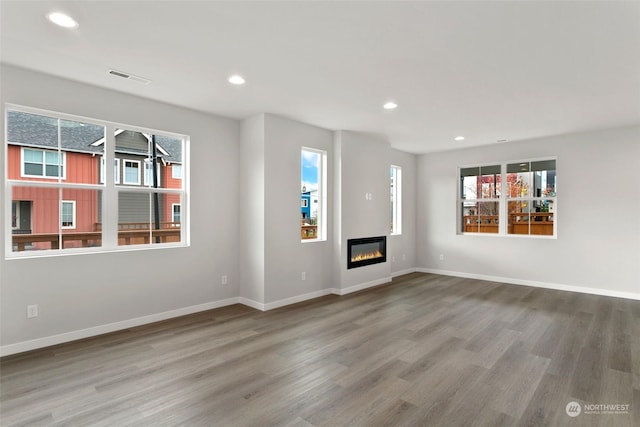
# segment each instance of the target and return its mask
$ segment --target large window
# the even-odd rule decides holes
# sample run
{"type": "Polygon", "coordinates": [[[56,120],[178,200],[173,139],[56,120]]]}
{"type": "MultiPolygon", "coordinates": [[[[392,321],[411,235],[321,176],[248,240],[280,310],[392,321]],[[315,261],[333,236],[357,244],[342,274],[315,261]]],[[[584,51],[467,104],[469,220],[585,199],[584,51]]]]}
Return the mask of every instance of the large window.
{"type": "Polygon", "coordinates": [[[5,151],[7,159],[7,174],[5,202],[7,206],[5,232],[13,237],[5,242],[6,257],[32,256],[36,254],[56,254],[62,251],[88,252],[114,249],[129,245],[185,245],[188,241],[185,210],[186,202],[185,180],[166,180],[169,165],[174,162],[186,166],[185,151],[186,137],[133,128],[125,129],[112,123],[91,119],[85,119],[28,108],[10,106],[6,112],[6,132],[5,151]],[[152,179],[151,169],[144,166],[158,164],[156,180],[152,179]],[[113,169],[104,166],[113,163],[113,169]]]}
{"type": "Polygon", "coordinates": [[[300,233],[302,241],[322,240],[326,240],[326,216],[327,211],[326,200],[326,161],[327,155],[325,151],[308,148],[303,148],[301,152],[301,196],[300,233]]]}
{"type": "Polygon", "coordinates": [[[390,204],[391,208],[390,217],[390,233],[393,235],[398,235],[402,234],[402,169],[398,166],[391,166],[390,171],[390,204]]]}
{"type": "Polygon", "coordinates": [[[555,217],[556,205],[556,160],[523,161],[503,164],[461,168],[459,193],[460,231],[466,233],[481,233],[519,235],[556,235],[555,217]]]}
{"type": "Polygon", "coordinates": [[[556,190],[556,169],[555,160],[544,160],[540,161],[526,161],[507,164],[506,169],[506,178],[508,205],[508,234],[545,235],[554,235],[556,190]]]}

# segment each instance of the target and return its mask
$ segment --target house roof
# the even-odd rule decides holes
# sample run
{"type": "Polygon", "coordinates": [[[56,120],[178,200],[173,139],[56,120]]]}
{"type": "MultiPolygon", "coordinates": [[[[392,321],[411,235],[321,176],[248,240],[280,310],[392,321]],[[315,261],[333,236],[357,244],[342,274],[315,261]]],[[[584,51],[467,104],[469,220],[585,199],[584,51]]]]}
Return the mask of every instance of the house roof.
{"type": "MultiPolygon", "coordinates": [[[[18,145],[57,149],[58,145],[58,119],[34,114],[15,111],[9,111],[7,119],[7,135],[9,143],[18,145]]],[[[66,120],[60,120],[60,146],[65,151],[69,151],[98,154],[103,152],[103,145],[95,143],[104,138],[104,130],[102,126],[66,120]]],[[[180,139],[157,135],[156,141],[160,148],[159,156],[169,163],[182,163],[182,143],[180,139]]],[[[146,155],[146,152],[139,150],[121,150],[116,147],[116,152],[125,152],[138,155],[146,155]]]]}

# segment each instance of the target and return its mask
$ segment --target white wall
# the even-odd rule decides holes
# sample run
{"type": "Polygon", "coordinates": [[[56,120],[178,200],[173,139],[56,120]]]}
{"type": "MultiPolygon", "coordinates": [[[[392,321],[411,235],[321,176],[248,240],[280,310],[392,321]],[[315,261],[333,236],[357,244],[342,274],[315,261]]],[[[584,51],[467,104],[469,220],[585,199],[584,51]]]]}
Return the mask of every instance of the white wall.
{"type": "MultiPolygon", "coordinates": [[[[301,242],[300,225],[301,148],[306,147],[327,151],[327,156],[330,160],[333,155],[333,137],[331,131],[269,114],[265,118],[265,253],[265,300],[267,304],[307,295],[321,294],[323,289],[331,288],[334,280],[332,265],[332,251],[331,240],[301,242]],[[301,280],[303,270],[306,274],[306,280],[301,280]]],[[[331,204],[334,196],[333,187],[334,183],[328,179],[327,199],[331,204]]],[[[334,219],[330,209],[327,218],[328,236],[331,236],[334,219]]],[[[333,171],[333,163],[329,160],[327,176],[331,178],[333,171]]]]}
{"type": "Polygon", "coordinates": [[[413,154],[391,149],[389,160],[391,164],[402,168],[402,235],[390,235],[387,242],[388,258],[391,262],[391,272],[392,276],[399,275],[413,271],[416,265],[416,211],[417,205],[416,201],[417,191],[417,156],[413,154]]]}
{"type": "MultiPolygon", "coordinates": [[[[238,204],[239,122],[209,115],[4,65],[1,70],[2,103],[11,103],[183,134],[191,135],[191,247],[179,248],[6,260],[3,252],[0,257],[0,272],[1,344],[3,353],[14,352],[115,329],[140,322],[156,321],[164,313],[175,315],[235,301],[239,295],[238,244],[238,204]],[[36,319],[26,319],[26,304],[38,304],[40,313],[36,319]],[[220,285],[220,275],[228,275],[230,284],[224,288],[220,285]]],[[[4,224],[4,187],[0,222],[4,224]]],[[[3,148],[1,172],[4,177],[5,153],[3,148]]],[[[1,230],[3,240],[10,237],[4,235],[4,225],[1,230]]]]}
{"type": "Polygon", "coordinates": [[[640,155],[640,127],[631,127],[531,140],[476,148],[422,155],[418,162],[417,253],[417,265],[424,270],[477,277],[481,276],[498,280],[621,296],[640,298],[640,181],[638,170],[640,155]],[[556,215],[558,234],[557,239],[456,234],[457,166],[523,160],[557,155],[558,202],[556,215]],[[439,254],[446,258],[440,262],[439,254]]]}
{"type": "Polygon", "coordinates": [[[339,200],[336,214],[341,226],[340,234],[335,233],[334,249],[337,257],[338,283],[340,290],[363,284],[388,281],[391,276],[390,257],[387,262],[354,269],[347,270],[347,239],[389,235],[390,189],[390,161],[391,149],[387,141],[377,136],[348,131],[336,132],[334,144],[340,158],[340,170],[335,173],[336,185],[340,186],[339,200]],[[368,201],[364,195],[371,192],[372,199],[368,201]]]}
{"type": "Polygon", "coordinates": [[[241,125],[240,162],[239,172],[240,178],[240,188],[238,201],[240,208],[240,223],[239,232],[241,261],[240,276],[240,297],[247,300],[243,302],[259,307],[264,303],[265,251],[265,184],[264,180],[265,164],[265,145],[264,130],[265,118],[264,114],[259,114],[244,120],[241,125]]]}

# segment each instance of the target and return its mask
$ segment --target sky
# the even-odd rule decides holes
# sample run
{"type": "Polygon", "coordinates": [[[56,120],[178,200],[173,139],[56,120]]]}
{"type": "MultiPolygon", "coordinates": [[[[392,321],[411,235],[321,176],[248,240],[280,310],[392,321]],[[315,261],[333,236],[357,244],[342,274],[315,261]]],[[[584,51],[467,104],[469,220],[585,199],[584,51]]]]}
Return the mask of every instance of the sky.
{"type": "Polygon", "coordinates": [[[307,191],[317,190],[318,186],[318,169],[320,154],[318,153],[303,150],[302,155],[301,168],[302,186],[306,187],[307,191]]]}

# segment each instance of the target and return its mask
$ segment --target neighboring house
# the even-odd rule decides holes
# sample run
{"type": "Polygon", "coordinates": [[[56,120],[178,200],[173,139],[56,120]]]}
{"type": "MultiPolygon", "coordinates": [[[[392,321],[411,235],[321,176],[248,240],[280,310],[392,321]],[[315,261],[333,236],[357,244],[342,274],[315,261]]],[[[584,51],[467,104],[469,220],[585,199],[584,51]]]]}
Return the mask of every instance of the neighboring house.
{"type": "Polygon", "coordinates": [[[303,187],[301,195],[301,218],[304,219],[309,218],[311,217],[310,213],[311,213],[310,205],[311,207],[310,198],[310,192],[306,191],[306,188],[303,187]]]}
{"type": "MultiPolygon", "coordinates": [[[[59,178],[65,183],[94,184],[104,183],[105,176],[103,152],[104,140],[104,127],[61,120],[59,136],[57,119],[14,111],[9,111],[7,119],[8,157],[8,179],[25,181],[25,186],[14,187],[12,194],[12,233],[17,234],[36,234],[66,232],[86,232],[95,231],[100,228],[102,199],[96,190],[64,188],[60,199],[58,189],[33,186],[29,182],[50,182],[59,178]]],[[[151,136],[144,133],[118,129],[115,133],[116,143],[114,169],[115,184],[123,186],[154,186],[150,154],[151,136]]],[[[157,135],[157,188],[182,188],[182,140],[157,135]]],[[[149,195],[119,191],[118,220],[120,226],[124,223],[149,223],[149,195]]],[[[159,220],[164,223],[179,223],[181,210],[179,196],[159,194],[159,220]]]]}

